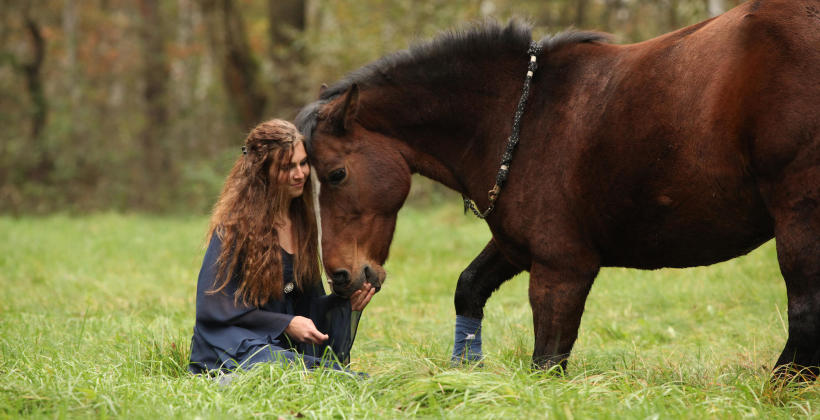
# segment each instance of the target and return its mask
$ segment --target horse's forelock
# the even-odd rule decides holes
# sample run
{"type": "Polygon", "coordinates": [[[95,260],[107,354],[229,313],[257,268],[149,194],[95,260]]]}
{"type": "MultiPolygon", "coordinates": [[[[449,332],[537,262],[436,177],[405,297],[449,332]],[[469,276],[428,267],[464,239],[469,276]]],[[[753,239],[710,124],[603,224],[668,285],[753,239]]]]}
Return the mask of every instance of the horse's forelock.
{"type": "Polygon", "coordinates": [[[324,100],[319,100],[307,105],[300,110],[296,117],[294,122],[297,128],[303,134],[307,153],[311,154],[311,149],[313,133],[318,123],[318,115],[320,108],[328,101],[324,100]]]}

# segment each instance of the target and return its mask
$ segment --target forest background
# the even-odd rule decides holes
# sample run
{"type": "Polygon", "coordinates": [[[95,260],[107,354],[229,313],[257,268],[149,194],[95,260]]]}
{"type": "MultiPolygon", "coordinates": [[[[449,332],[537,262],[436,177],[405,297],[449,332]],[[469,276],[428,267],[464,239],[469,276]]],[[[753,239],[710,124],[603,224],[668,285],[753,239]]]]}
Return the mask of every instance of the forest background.
{"type": "MultiPolygon", "coordinates": [[[[0,212],[9,214],[76,213],[91,211],[114,211],[204,214],[209,210],[248,130],[264,119],[275,117],[292,119],[299,108],[317,97],[320,84],[330,83],[366,63],[447,30],[488,18],[504,22],[517,16],[533,23],[535,39],[573,27],[611,32],[619,43],[637,42],[709,18],[737,5],[741,0],[155,0],[0,0],[0,205],[0,212]]],[[[410,202],[428,202],[444,194],[439,186],[423,183],[415,187],[410,202]]]]}

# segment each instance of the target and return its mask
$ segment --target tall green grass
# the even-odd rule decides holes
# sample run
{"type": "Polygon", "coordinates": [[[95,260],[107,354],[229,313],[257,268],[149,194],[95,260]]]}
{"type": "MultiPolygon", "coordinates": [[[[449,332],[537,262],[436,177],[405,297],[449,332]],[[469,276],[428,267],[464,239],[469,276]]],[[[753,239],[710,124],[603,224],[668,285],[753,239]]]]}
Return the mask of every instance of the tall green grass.
{"type": "Polygon", "coordinates": [[[527,275],[510,280],[489,300],[484,325],[484,366],[449,367],[454,315],[452,299],[458,275],[490,238],[486,227],[453,205],[402,210],[389,262],[387,283],[365,311],[353,351],[353,369],[371,374],[365,381],[334,372],[309,372],[277,365],[265,365],[239,376],[225,388],[206,378],[190,376],[185,371],[194,312],[195,279],[202,259],[207,219],[105,214],[84,217],[0,218],[0,308],[0,417],[50,417],[219,418],[252,417],[373,418],[418,417],[661,418],[820,417],[820,385],[771,385],[768,373],[786,339],[785,291],[771,242],[745,257],[712,267],[648,272],[622,269],[604,269],[593,287],[566,377],[530,369],[532,322],[527,297],[527,275]]]}

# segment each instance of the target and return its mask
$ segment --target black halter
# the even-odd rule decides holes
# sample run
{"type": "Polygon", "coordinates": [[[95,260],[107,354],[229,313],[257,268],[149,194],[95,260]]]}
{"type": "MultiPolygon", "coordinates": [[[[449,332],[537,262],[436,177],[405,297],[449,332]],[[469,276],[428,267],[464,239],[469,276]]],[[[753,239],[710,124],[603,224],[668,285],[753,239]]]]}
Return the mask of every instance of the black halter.
{"type": "Polygon", "coordinates": [[[496,178],[496,182],[493,188],[488,191],[489,205],[487,209],[483,212],[480,211],[474,201],[463,195],[462,195],[466,212],[468,208],[479,218],[484,219],[491,213],[495,206],[496,201],[501,192],[502,187],[507,178],[509,171],[512,158],[512,154],[519,141],[520,125],[521,119],[524,112],[529,93],[531,80],[537,67],[537,56],[539,55],[541,48],[537,42],[532,41],[527,52],[530,56],[530,60],[521,96],[516,109],[514,117],[512,132],[509,138],[496,178]]]}

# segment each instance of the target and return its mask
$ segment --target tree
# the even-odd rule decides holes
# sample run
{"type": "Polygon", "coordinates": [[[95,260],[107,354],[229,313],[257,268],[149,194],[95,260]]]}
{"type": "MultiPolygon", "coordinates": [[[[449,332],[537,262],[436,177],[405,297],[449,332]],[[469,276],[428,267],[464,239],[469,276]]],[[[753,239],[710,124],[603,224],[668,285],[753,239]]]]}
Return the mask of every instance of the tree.
{"type": "Polygon", "coordinates": [[[273,71],[276,76],[272,107],[275,113],[287,117],[294,115],[296,110],[303,104],[305,87],[304,78],[301,73],[305,60],[304,47],[300,41],[306,25],[306,9],[305,0],[269,0],[270,55],[273,65],[273,71]]]}
{"type": "Polygon", "coordinates": [[[140,205],[151,207],[156,205],[158,191],[154,188],[162,178],[172,180],[176,178],[171,175],[171,161],[168,155],[168,149],[164,143],[168,124],[168,104],[167,97],[169,74],[168,58],[165,49],[165,41],[163,21],[159,9],[158,0],[139,0],[140,32],[143,65],[142,69],[143,87],[142,95],[144,99],[146,119],[140,135],[143,168],[142,179],[144,185],[138,188],[140,205]]]}
{"type": "Polygon", "coordinates": [[[709,16],[713,17],[721,14],[726,11],[726,4],[725,0],[706,0],[707,4],[707,8],[709,16]]]}
{"type": "Polygon", "coordinates": [[[587,19],[589,5],[588,4],[588,0],[576,0],[575,4],[576,8],[576,14],[575,25],[580,28],[584,28],[586,26],[588,18],[587,19]]]}
{"type": "Polygon", "coordinates": [[[267,97],[260,87],[259,78],[259,65],[251,52],[242,16],[236,9],[232,0],[202,0],[203,13],[214,30],[208,31],[212,47],[221,62],[223,81],[239,122],[244,130],[250,129],[262,119],[267,101],[267,97]]]}
{"type": "Polygon", "coordinates": [[[678,29],[680,25],[678,17],[678,0],[668,0],[668,9],[669,29],[674,30],[678,29]]]}
{"type": "Polygon", "coordinates": [[[28,172],[28,177],[39,182],[47,182],[54,167],[54,162],[49,149],[43,140],[43,131],[47,123],[48,111],[48,105],[45,94],[43,82],[42,72],[46,49],[46,45],[39,23],[33,19],[29,6],[24,9],[24,24],[29,36],[31,48],[31,58],[18,66],[24,77],[27,92],[31,100],[32,105],[30,133],[34,146],[31,152],[39,154],[38,160],[28,172]]]}

